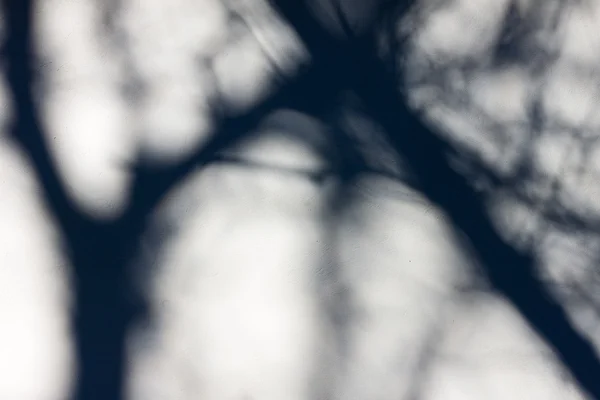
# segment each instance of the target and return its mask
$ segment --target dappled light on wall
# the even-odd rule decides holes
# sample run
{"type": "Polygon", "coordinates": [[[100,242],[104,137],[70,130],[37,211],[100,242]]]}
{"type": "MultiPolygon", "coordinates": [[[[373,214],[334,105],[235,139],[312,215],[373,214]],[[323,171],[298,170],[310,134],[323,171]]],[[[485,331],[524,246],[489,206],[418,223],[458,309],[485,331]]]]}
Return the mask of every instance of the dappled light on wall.
{"type": "Polygon", "coordinates": [[[30,400],[295,399],[461,400],[531,398],[584,400],[584,392],[600,396],[593,371],[600,371],[597,297],[600,215],[596,200],[600,186],[596,153],[598,132],[594,23],[599,7],[553,0],[406,1],[400,13],[390,1],[245,1],[179,0],[169,1],[5,1],[10,18],[0,89],[0,357],[0,399],[30,400]],[[373,30],[369,24],[382,19],[392,23],[373,30]],[[30,21],[24,13],[33,4],[30,21]]]}

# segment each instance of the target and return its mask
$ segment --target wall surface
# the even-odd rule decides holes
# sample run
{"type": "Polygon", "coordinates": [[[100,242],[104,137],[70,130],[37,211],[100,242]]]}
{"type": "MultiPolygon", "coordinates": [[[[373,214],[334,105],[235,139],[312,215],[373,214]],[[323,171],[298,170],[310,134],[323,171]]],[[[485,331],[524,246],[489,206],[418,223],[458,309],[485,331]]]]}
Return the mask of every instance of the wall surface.
{"type": "MultiPolygon", "coordinates": [[[[216,400],[237,399],[412,399],[437,400],[582,399],[547,348],[506,300],[486,291],[474,274],[473,262],[442,213],[408,188],[383,178],[365,177],[350,193],[354,202],[334,219],[328,211],[337,182],[332,176],[319,184],[306,175],[332,164],[313,144],[326,142],[327,129],[308,117],[284,110],[258,128],[263,137],[234,150],[255,167],[221,162],[189,176],[160,207],[140,257],[149,266],[140,272],[156,317],[131,329],[128,395],[131,400],[194,399],[216,400]]],[[[114,218],[126,207],[130,176],[124,165],[142,151],[158,162],[177,162],[212,133],[208,107],[218,94],[232,110],[245,111],[269,92],[269,81],[279,72],[291,73],[310,58],[289,30],[259,0],[232,2],[246,13],[249,25],[229,21],[222,3],[212,0],[124,1],[110,27],[102,23],[102,3],[89,0],[45,0],[38,5],[37,34],[40,55],[46,57],[39,70],[48,85],[41,106],[51,150],[71,194],[85,211],[104,218],[114,218]],[[128,51],[114,44],[126,36],[128,51]],[[211,59],[214,72],[207,69],[202,59],[211,59]],[[124,81],[133,95],[122,97],[124,81]]],[[[574,8],[560,20],[558,35],[541,37],[560,54],[541,78],[518,66],[460,69],[453,66],[487,54],[508,1],[468,0],[451,2],[430,12],[415,35],[414,70],[434,64],[452,94],[460,93],[467,102],[439,95],[437,84],[415,73],[412,99],[451,141],[476,151],[490,167],[509,170],[518,157],[517,149],[531,130],[527,120],[535,93],[549,121],[545,126],[549,133],[530,150],[539,169],[553,172],[575,126],[590,137],[597,135],[596,73],[591,67],[600,53],[594,36],[599,8],[594,1],[586,10],[574,8]],[[505,142],[494,136],[496,126],[504,127],[505,142]]],[[[63,400],[74,375],[69,330],[69,277],[57,232],[29,168],[16,147],[0,134],[0,399],[31,400],[63,400]]],[[[578,265],[586,263],[583,241],[556,231],[541,250],[546,270],[557,279],[581,275],[578,265]]],[[[532,212],[498,200],[498,222],[515,241],[532,230],[532,212]]],[[[565,177],[572,203],[595,212],[595,164],[589,161],[583,181],[565,177]]],[[[597,344],[597,317],[585,307],[572,307],[573,320],[597,344]]],[[[2,130],[10,114],[10,101],[2,85],[2,130]]],[[[526,14],[532,1],[521,1],[519,11],[526,14]]]]}

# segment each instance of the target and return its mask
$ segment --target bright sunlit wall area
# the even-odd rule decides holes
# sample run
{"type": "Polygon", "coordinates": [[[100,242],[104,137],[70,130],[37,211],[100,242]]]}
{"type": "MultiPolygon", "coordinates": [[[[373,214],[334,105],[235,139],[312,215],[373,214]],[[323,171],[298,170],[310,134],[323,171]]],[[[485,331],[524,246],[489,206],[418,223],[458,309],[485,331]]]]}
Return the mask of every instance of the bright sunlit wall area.
{"type": "MultiPolygon", "coordinates": [[[[411,189],[384,177],[366,176],[350,191],[354,203],[333,219],[329,209],[338,182],[333,174],[319,182],[309,179],[312,172],[330,169],[335,151],[326,152],[328,129],[320,121],[289,109],[269,115],[257,128],[259,135],[231,151],[245,163],[219,162],[189,176],[160,207],[142,243],[140,278],[154,311],[154,320],[132,326],[128,352],[128,398],[135,400],[190,399],[390,399],[507,399],[582,399],[533,332],[507,302],[477,286],[472,276],[472,263],[444,214],[411,189]]],[[[131,177],[128,165],[141,153],[158,163],[176,163],[213,134],[210,107],[217,100],[236,113],[252,107],[272,90],[272,79],[280,74],[291,75],[311,58],[296,37],[263,1],[159,0],[107,2],[88,0],[46,0],[36,2],[36,41],[39,59],[39,106],[50,151],[71,196],[86,213],[105,219],[117,218],[127,205],[131,177]],[[235,20],[226,5],[245,17],[235,20]]],[[[0,400],[61,400],[67,398],[77,374],[69,323],[71,303],[70,265],[61,250],[61,236],[21,149],[5,133],[12,114],[11,96],[3,82],[0,93],[0,240],[0,400]]],[[[467,76],[447,68],[457,91],[463,91],[471,103],[458,107],[443,95],[429,103],[433,85],[414,86],[414,105],[429,104],[428,116],[454,141],[472,148],[498,169],[510,164],[511,151],[501,151],[491,129],[478,116],[485,111],[495,122],[511,127],[509,144],[518,147],[532,91],[541,90],[544,111],[572,124],[584,122],[596,130],[595,103],[591,75],[574,74],[572,65],[592,65],[598,46],[591,39],[598,6],[561,19],[562,35],[553,39],[563,50],[542,91],[528,72],[518,68],[480,69],[467,76]]],[[[415,64],[427,56],[442,65],[483,54],[508,0],[457,1],[431,12],[415,35],[415,64]]],[[[510,237],[514,227],[532,217],[508,199],[494,209],[510,237]]],[[[563,135],[546,135],[540,145],[557,151],[534,151],[540,169],[550,169],[561,156],[563,135]]],[[[549,271],[565,277],[570,238],[559,237],[546,258],[549,271]]],[[[591,204],[593,176],[583,185],[568,181],[578,204],[591,204]]],[[[594,338],[593,318],[581,311],[575,319],[594,338]]],[[[519,1],[521,13],[532,12],[528,1],[519,1]]]]}

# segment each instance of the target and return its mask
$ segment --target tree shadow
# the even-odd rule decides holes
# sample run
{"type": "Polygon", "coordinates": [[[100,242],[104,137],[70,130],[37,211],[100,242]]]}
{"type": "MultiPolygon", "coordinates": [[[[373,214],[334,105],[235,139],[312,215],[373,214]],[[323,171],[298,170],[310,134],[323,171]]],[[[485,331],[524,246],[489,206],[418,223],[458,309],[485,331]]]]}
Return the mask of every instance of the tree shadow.
{"type": "MultiPolygon", "coordinates": [[[[5,13],[9,26],[4,52],[7,63],[7,76],[15,107],[11,138],[23,147],[42,187],[48,208],[53,212],[62,233],[63,244],[73,266],[76,308],[73,325],[76,338],[79,372],[73,397],[77,399],[122,399],[125,375],[125,336],[133,322],[148,315],[148,305],[134,285],[131,267],[141,237],[158,205],[173,188],[192,171],[217,161],[223,161],[222,151],[248,138],[265,116],[278,109],[290,108],[325,121],[331,121],[345,93],[352,92],[354,105],[381,129],[381,136],[393,150],[392,158],[400,156],[409,172],[410,182],[446,213],[458,231],[464,235],[464,245],[478,259],[480,270],[497,292],[506,297],[550,346],[580,386],[592,396],[600,399],[600,363],[594,348],[572,324],[564,308],[540,277],[530,249],[520,249],[502,236],[487,209],[487,194],[476,190],[466,176],[456,171],[449,157],[468,158],[434,131],[422,113],[411,108],[397,90],[401,85],[402,65],[380,61],[377,43],[379,29],[394,26],[378,22],[404,13],[409,2],[382,1],[370,28],[356,34],[344,20],[341,9],[337,14],[345,35],[336,36],[319,23],[304,2],[272,1],[274,7],[295,31],[311,54],[311,64],[291,78],[279,77],[275,89],[256,105],[244,112],[232,113],[220,104],[214,104],[215,132],[198,150],[175,165],[157,165],[142,156],[130,166],[134,176],[128,209],[115,221],[106,221],[83,213],[66,192],[46,144],[32,89],[34,84],[32,29],[33,1],[5,1],[5,13]]],[[[310,178],[320,181],[325,173],[341,177],[340,194],[362,174],[375,173],[406,180],[407,176],[386,165],[373,165],[365,154],[365,143],[373,143],[373,138],[354,139],[337,121],[332,123],[330,135],[338,162],[331,171],[321,172],[310,178]]],[[[545,213],[564,224],[572,222],[574,227],[591,229],[588,217],[558,205],[545,208],[545,213]]],[[[495,188],[523,179],[524,167],[508,179],[475,162],[470,172],[485,176],[495,188]]],[[[495,58],[505,63],[523,53],[508,51],[509,34],[503,33],[504,41],[495,58]]],[[[406,53],[406,48],[389,39],[388,47],[394,56],[406,53]]],[[[251,167],[245,160],[228,157],[227,161],[251,167]]],[[[344,206],[344,199],[338,197],[331,210],[344,206]]],[[[507,24],[513,24],[514,13],[507,16],[507,24]]],[[[526,193],[521,192],[521,199],[527,199],[526,193]]]]}

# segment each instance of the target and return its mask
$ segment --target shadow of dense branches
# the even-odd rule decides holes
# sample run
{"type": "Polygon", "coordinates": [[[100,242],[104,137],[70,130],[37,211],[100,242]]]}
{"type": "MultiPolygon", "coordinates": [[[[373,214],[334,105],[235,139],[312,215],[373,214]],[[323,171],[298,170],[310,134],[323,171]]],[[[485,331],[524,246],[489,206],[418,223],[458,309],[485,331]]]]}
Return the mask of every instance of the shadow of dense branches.
{"type": "MultiPolygon", "coordinates": [[[[214,162],[231,162],[248,167],[256,167],[246,160],[224,155],[222,151],[248,138],[263,118],[279,108],[290,108],[322,120],[330,126],[330,140],[337,161],[332,169],[312,174],[311,178],[319,183],[327,173],[341,178],[340,193],[366,172],[409,181],[448,215],[457,231],[463,234],[465,246],[478,258],[480,270],[494,289],[509,300],[552,349],[581,387],[593,397],[600,399],[600,361],[593,346],[572,324],[561,303],[540,276],[532,249],[522,249],[505,239],[492,220],[486,206],[488,193],[476,189],[465,174],[458,172],[452,165],[453,158],[472,160],[434,130],[421,112],[409,107],[408,101],[397,88],[402,87],[403,64],[396,61],[397,54],[407,54],[406,46],[393,35],[397,20],[414,2],[384,0],[374,6],[370,21],[355,31],[345,17],[349,6],[329,8],[340,29],[335,33],[318,20],[305,2],[272,0],[272,4],[303,42],[311,56],[311,62],[293,77],[280,76],[276,86],[263,100],[246,111],[232,113],[221,104],[214,104],[213,115],[216,121],[214,133],[192,154],[176,165],[158,165],[141,155],[131,166],[134,176],[130,191],[129,207],[118,219],[107,221],[84,214],[69,196],[49,152],[32,89],[36,78],[33,74],[34,50],[32,40],[33,0],[11,1],[4,2],[9,28],[4,50],[8,82],[13,98],[15,112],[11,136],[26,152],[42,186],[48,207],[53,213],[62,233],[63,245],[73,267],[77,309],[72,322],[76,336],[79,373],[74,399],[122,399],[125,374],[124,346],[127,331],[134,321],[147,315],[148,307],[134,288],[131,266],[142,234],[157,206],[174,187],[192,171],[214,162]],[[374,138],[353,136],[350,127],[344,124],[344,108],[349,104],[378,127],[383,145],[365,150],[374,138]],[[387,145],[391,150],[392,165],[401,158],[410,175],[400,174],[394,166],[375,164],[369,158],[369,152],[382,153],[387,145]],[[384,60],[379,55],[382,34],[388,58],[384,60]]],[[[476,161],[470,172],[487,178],[492,188],[515,187],[514,194],[524,201],[531,200],[526,190],[520,191],[514,182],[525,180],[526,166],[510,176],[502,176],[476,161]]],[[[558,204],[546,206],[543,212],[545,216],[572,229],[596,229],[598,225],[585,216],[558,204]]],[[[501,43],[493,56],[500,64],[519,59],[525,50],[513,51],[510,42],[527,30],[503,31],[501,43]]],[[[504,25],[516,25],[514,9],[509,11],[504,25]]],[[[345,196],[337,196],[332,208],[344,207],[345,196]]],[[[417,397],[417,383],[412,396],[417,397]]],[[[582,297],[585,292],[574,290],[582,297]]],[[[292,170],[283,172],[305,173],[292,170]]]]}
{"type": "MultiPolygon", "coordinates": [[[[346,69],[349,79],[346,84],[355,90],[370,114],[385,130],[387,138],[397,152],[401,154],[418,180],[420,188],[425,195],[447,213],[455,225],[465,236],[472,251],[476,254],[487,277],[494,288],[512,302],[535,330],[545,339],[582,387],[594,397],[600,397],[600,387],[594,377],[600,372],[598,360],[595,349],[572,325],[561,305],[539,279],[533,255],[518,250],[505,241],[496,230],[484,206],[484,198],[471,187],[464,177],[453,169],[446,158],[451,149],[428,128],[417,115],[406,107],[394,88],[398,86],[396,77],[390,75],[377,58],[373,47],[364,38],[355,38],[349,51],[327,61],[339,69],[346,69]]],[[[305,16],[301,6],[294,7],[286,4],[281,6],[282,12],[310,49],[316,48],[313,54],[327,54],[340,45],[332,41],[312,39],[319,27],[311,26],[311,19],[305,16]]]]}

